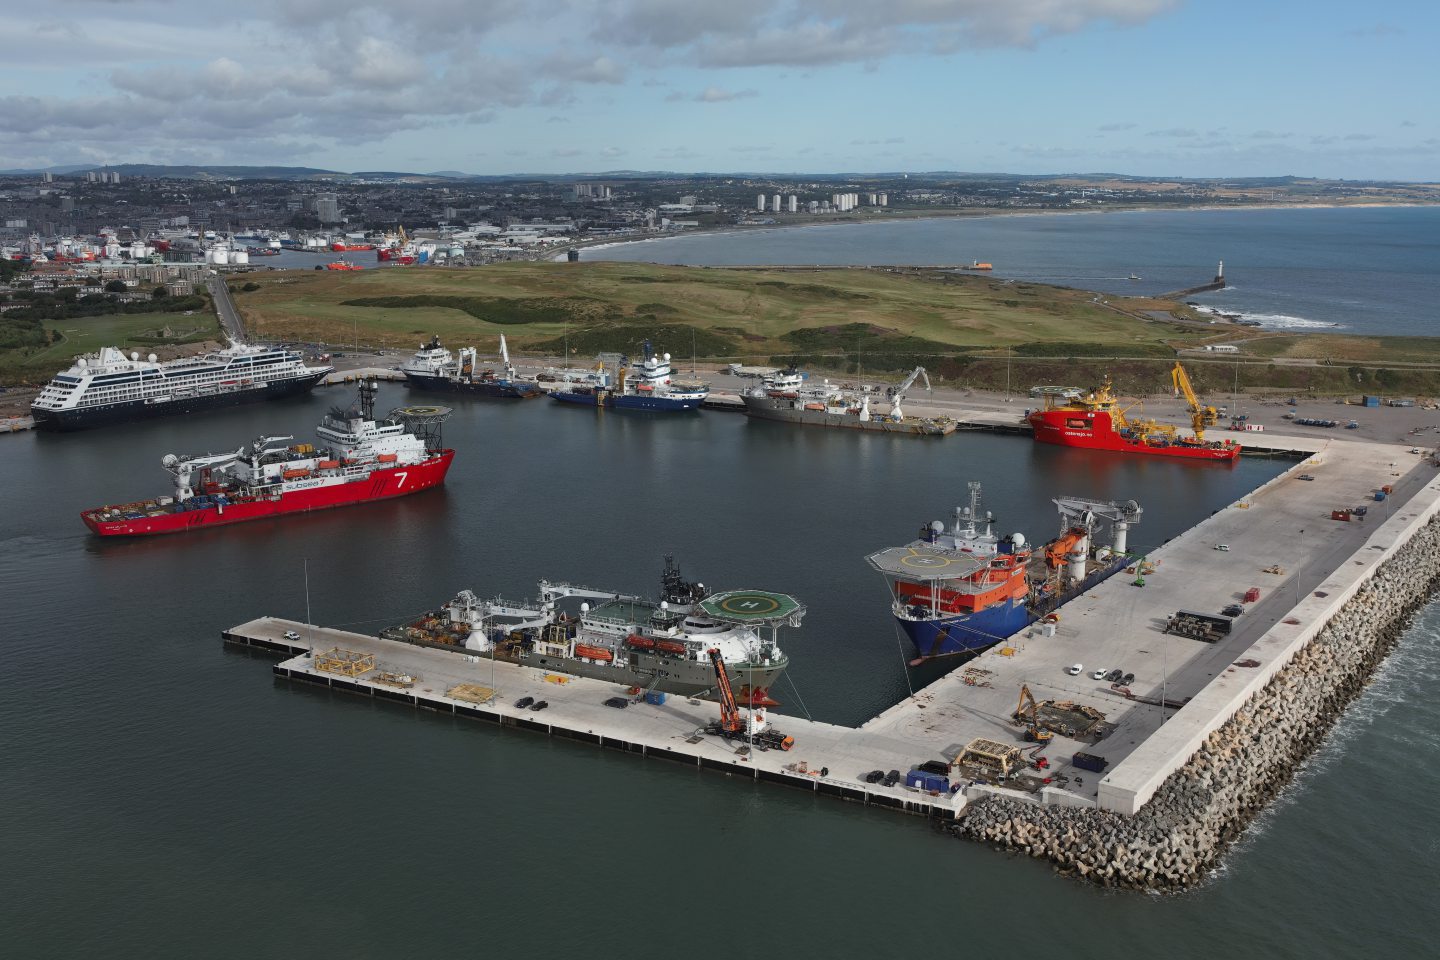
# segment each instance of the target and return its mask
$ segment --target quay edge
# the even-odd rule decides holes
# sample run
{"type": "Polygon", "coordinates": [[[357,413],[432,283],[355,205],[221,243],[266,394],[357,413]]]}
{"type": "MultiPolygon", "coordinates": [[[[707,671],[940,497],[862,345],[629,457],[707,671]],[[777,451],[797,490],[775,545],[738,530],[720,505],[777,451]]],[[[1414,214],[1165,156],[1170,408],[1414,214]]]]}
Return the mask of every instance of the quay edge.
{"type": "Polygon", "coordinates": [[[954,834],[1053,861],[1061,871],[1105,886],[1179,891],[1200,884],[1246,827],[1281,792],[1367,684],[1414,615],[1440,588],[1440,483],[1432,482],[1409,504],[1407,513],[1391,520],[1322,584],[1328,597],[1308,596],[1294,612],[1311,620],[1277,651],[1270,666],[1238,683],[1222,677],[1199,695],[1222,703],[1200,703],[1188,718],[1189,705],[1101,781],[1101,807],[1035,806],[995,792],[973,799],[950,827],[954,834]]]}

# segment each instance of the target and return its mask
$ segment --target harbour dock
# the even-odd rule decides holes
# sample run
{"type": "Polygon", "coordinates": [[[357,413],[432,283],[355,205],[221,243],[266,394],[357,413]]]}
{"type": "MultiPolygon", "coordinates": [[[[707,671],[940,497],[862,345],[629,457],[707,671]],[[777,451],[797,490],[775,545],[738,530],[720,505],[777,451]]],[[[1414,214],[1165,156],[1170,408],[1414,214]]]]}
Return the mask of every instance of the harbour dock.
{"type": "Polygon", "coordinates": [[[793,751],[763,750],[701,732],[719,713],[714,702],[671,697],[662,704],[633,702],[624,710],[604,705],[626,691],[610,682],[560,677],[532,667],[267,617],[235,626],[223,634],[228,642],[277,652],[287,658],[273,669],[282,678],[710,769],[925,816],[954,819],[979,798],[1002,796],[1038,806],[1134,815],[1205,740],[1276,676],[1424,525],[1440,512],[1440,478],[1433,464],[1401,445],[1264,434],[1263,441],[1307,459],[1149,553],[1139,574],[1120,572],[1063,606],[1054,625],[1036,624],[855,728],[770,711],[770,723],[796,741],[793,751]],[[1012,718],[1024,686],[1041,699],[1067,703],[1103,714],[1102,737],[1057,735],[1045,749],[1048,770],[1024,768],[1002,779],[953,767],[954,794],[865,782],[870,770],[905,772],[927,760],[950,764],[976,739],[1029,750],[1012,718]],[[1216,611],[1233,603],[1245,604],[1229,633],[1213,642],[1164,632],[1166,621],[1180,609],[1216,611]],[[368,668],[340,672],[313,654],[336,649],[370,660],[368,668]],[[1091,678],[1101,668],[1135,674],[1126,687],[1091,678]],[[513,706],[523,696],[549,702],[540,713],[513,706]],[[1076,753],[1098,758],[1102,771],[1074,765],[1076,753]],[[413,677],[413,686],[396,686],[394,676],[413,677]]]}

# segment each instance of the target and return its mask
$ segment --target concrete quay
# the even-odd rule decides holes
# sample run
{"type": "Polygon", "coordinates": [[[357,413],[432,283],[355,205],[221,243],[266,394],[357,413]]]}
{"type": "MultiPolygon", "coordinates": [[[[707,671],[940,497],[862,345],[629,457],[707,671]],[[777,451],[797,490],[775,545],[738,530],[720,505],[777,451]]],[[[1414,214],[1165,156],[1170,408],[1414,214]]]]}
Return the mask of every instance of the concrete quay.
{"type": "Polygon", "coordinates": [[[930,795],[903,788],[867,784],[860,778],[871,769],[903,766],[896,752],[905,746],[874,737],[860,737],[850,728],[771,713],[772,725],[797,740],[793,751],[751,751],[746,744],[699,733],[720,714],[715,702],[670,696],[662,706],[634,701],[624,710],[605,706],[606,699],[627,694],[625,686],[568,675],[556,683],[559,674],[484,657],[424,647],[264,616],[224,631],[225,641],[288,656],[272,669],[278,677],[389,701],[709,769],[729,775],[787,785],[853,801],[931,817],[951,817],[965,804],[964,796],[930,795]],[[346,676],[321,669],[312,651],[321,654],[337,646],[346,652],[375,656],[375,669],[359,676],[346,676]],[[415,679],[414,687],[402,688],[377,678],[380,673],[407,674],[415,679]],[[549,708],[539,712],[513,705],[526,696],[548,702],[549,708]],[[299,640],[286,639],[286,632],[297,633],[299,640]]]}
{"type": "Polygon", "coordinates": [[[639,703],[620,711],[602,704],[623,691],[614,684],[575,678],[557,684],[535,669],[267,617],[228,630],[229,641],[277,650],[291,657],[274,668],[279,676],[672,760],[924,815],[954,818],[976,799],[999,796],[1033,806],[1088,809],[1109,815],[1135,816],[1161,785],[1299,654],[1344,604],[1440,509],[1440,482],[1434,466],[1395,444],[1335,443],[1147,555],[1155,567],[1142,590],[1122,572],[1062,607],[1054,636],[1032,628],[854,729],[771,712],[771,723],[797,740],[793,752],[750,752],[696,732],[719,713],[714,703],[671,697],[663,707],[639,703]],[[868,770],[906,770],[926,759],[952,759],[977,736],[1022,745],[1011,719],[1023,684],[1040,699],[1070,700],[1103,712],[1111,732],[1098,741],[1057,738],[1047,750],[1050,783],[969,781],[955,797],[863,783],[868,770]],[[1179,608],[1217,612],[1253,586],[1262,591],[1223,641],[1213,644],[1163,633],[1164,621],[1179,608]],[[405,691],[365,676],[347,677],[325,672],[305,652],[336,647],[377,657],[377,671],[412,674],[421,680],[405,691]],[[1101,667],[1135,673],[1127,694],[1089,676],[1101,667]],[[1074,767],[1070,757],[1080,751],[1105,758],[1107,769],[1101,776],[1074,767]],[[1368,504],[1368,520],[1332,521],[1332,509],[1368,504]],[[467,684],[498,691],[487,703],[453,694],[467,684]],[[524,695],[550,702],[540,714],[510,706],[524,695]],[[1395,491],[1381,503],[1372,498],[1382,484],[1395,491]],[[1074,662],[1084,665],[1078,677],[1065,672],[1074,662]],[[301,641],[284,641],[287,629],[300,633],[301,641]]]}

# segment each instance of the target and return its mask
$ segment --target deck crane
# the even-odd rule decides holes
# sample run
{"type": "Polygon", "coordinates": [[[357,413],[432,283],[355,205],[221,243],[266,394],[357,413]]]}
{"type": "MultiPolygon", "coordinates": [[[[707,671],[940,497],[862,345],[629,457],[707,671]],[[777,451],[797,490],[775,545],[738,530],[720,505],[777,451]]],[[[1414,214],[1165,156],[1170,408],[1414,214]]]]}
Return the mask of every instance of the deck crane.
{"type": "Polygon", "coordinates": [[[1068,576],[1072,582],[1078,583],[1086,577],[1088,561],[1092,553],[1101,561],[1106,557],[1099,551],[1092,550],[1096,521],[1103,519],[1109,523],[1111,535],[1110,553],[1121,555],[1128,551],[1128,528],[1142,519],[1144,509],[1135,501],[1110,501],[1078,497],[1062,497],[1053,499],[1061,517],[1061,536],[1046,546],[1045,556],[1047,569],[1051,576],[1068,576]]]}
{"type": "Polygon", "coordinates": [[[917,366],[901,384],[886,391],[891,399],[891,406],[890,415],[893,419],[900,420],[904,419],[901,404],[907,392],[915,383],[919,379],[923,379],[924,385],[927,392],[932,390],[931,384],[926,371],[924,367],[917,366]]]}
{"type": "Polygon", "coordinates": [[[707,726],[706,732],[723,737],[727,740],[748,738],[754,746],[764,750],[773,748],[788,751],[794,746],[794,738],[783,734],[767,725],[763,709],[752,708],[749,718],[742,717],[719,648],[710,648],[707,652],[716,673],[716,689],[720,698],[720,720],[707,726]]]}
{"type": "Polygon", "coordinates": [[[504,334],[500,334],[500,353],[506,379],[512,381],[516,379],[516,370],[511,361],[506,341],[504,334]]]}
{"type": "Polygon", "coordinates": [[[175,498],[177,502],[188,501],[195,495],[190,483],[194,472],[232,463],[240,459],[244,452],[244,446],[231,453],[193,457],[180,457],[173,454],[168,454],[162,458],[162,466],[175,477],[175,498]]]}
{"type": "Polygon", "coordinates": [[[1218,413],[1215,407],[1201,405],[1193,389],[1189,378],[1181,363],[1177,361],[1172,370],[1172,381],[1176,397],[1184,396],[1191,416],[1192,429],[1196,440],[1203,441],[1205,427],[1217,425],[1218,413]]]}

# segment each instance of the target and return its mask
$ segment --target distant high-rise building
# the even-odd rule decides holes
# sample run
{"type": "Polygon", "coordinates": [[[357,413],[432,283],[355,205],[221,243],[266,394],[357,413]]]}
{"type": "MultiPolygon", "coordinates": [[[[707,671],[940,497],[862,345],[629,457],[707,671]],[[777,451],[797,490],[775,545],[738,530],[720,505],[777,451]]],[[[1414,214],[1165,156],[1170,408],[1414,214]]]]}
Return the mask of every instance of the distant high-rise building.
{"type": "Polygon", "coordinates": [[[61,197],[61,208],[62,212],[73,212],[74,208],[74,199],[70,197],[61,197]]]}
{"type": "Polygon", "coordinates": [[[234,185],[229,185],[228,190],[229,194],[233,196],[237,194],[237,187],[234,185]]]}
{"type": "Polygon", "coordinates": [[[883,207],[888,205],[888,193],[879,193],[878,196],[878,205],[883,207]]]}
{"type": "Polygon", "coordinates": [[[53,173],[47,171],[42,174],[42,179],[44,183],[53,183],[53,173]]]}
{"type": "Polygon", "coordinates": [[[807,205],[809,212],[813,214],[819,211],[820,201],[810,200],[807,205]]]}
{"type": "Polygon", "coordinates": [[[119,184],[121,179],[119,172],[111,172],[111,184],[119,184]]]}
{"type": "Polygon", "coordinates": [[[339,223],[341,219],[336,194],[321,194],[315,198],[315,211],[319,220],[325,224],[339,223]]]}
{"type": "Polygon", "coordinates": [[[97,176],[95,171],[88,171],[87,174],[87,181],[93,183],[97,181],[97,176]]]}
{"type": "Polygon", "coordinates": [[[766,196],[762,193],[757,195],[756,206],[757,212],[764,212],[766,208],[766,196]]]}
{"type": "Polygon", "coordinates": [[[451,206],[447,206],[442,209],[442,217],[447,221],[453,221],[457,219],[458,215],[457,209],[451,206]]]}
{"type": "Polygon", "coordinates": [[[788,212],[793,213],[798,212],[798,197],[795,195],[790,195],[787,200],[787,204],[788,212]]]}
{"type": "Polygon", "coordinates": [[[780,212],[781,208],[782,199],[781,195],[777,193],[772,196],[771,201],[771,212],[780,212]]]}

